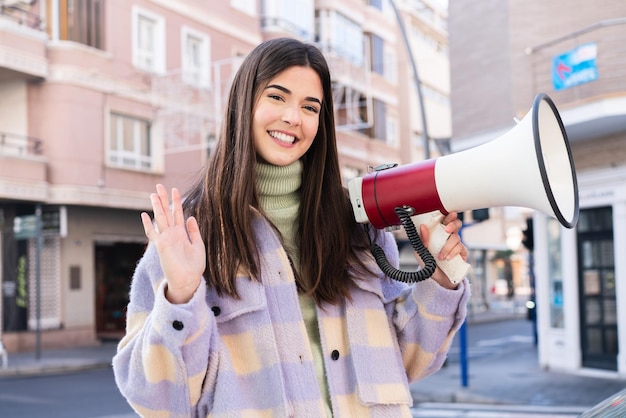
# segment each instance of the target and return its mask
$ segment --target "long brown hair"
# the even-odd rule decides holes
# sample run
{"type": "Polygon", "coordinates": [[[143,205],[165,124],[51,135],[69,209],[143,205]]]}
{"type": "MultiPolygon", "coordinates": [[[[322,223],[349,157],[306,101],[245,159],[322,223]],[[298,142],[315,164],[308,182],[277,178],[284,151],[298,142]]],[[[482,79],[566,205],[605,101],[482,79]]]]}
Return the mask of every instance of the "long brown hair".
{"type": "Polygon", "coordinates": [[[369,247],[367,236],[362,227],[355,222],[349,200],[341,181],[335,132],[330,71],[324,56],[317,47],[289,38],[280,38],[264,42],[251,51],[244,60],[233,81],[229,96],[221,137],[203,175],[187,194],[184,204],[186,213],[197,218],[207,250],[207,267],[204,276],[208,286],[215,287],[218,293],[238,297],[235,280],[237,271],[242,268],[254,278],[258,278],[260,273],[259,256],[251,225],[254,216],[253,207],[262,213],[254,180],[256,155],[252,135],[252,117],[257,94],[268,82],[282,71],[293,66],[304,66],[312,68],[320,78],[323,89],[323,97],[318,131],[311,147],[302,158],[303,166],[298,232],[301,272],[297,275],[299,287],[312,295],[316,302],[338,303],[343,297],[350,297],[349,288],[352,281],[368,270],[362,259],[364,250],[369,247]]]}

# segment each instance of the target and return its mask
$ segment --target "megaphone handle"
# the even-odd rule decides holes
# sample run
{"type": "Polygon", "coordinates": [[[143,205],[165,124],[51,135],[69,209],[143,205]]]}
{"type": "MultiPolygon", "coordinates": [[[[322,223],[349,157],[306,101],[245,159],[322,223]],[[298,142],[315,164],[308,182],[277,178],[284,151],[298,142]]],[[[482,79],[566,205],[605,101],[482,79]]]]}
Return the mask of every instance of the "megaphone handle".
{"type": "Polygon", "coordinates": [[[382,271],[389,277],[395,280],[407,283],[414,283],[428,279],[434,272],[437,266],[436,261],[428,249],[424,246],[412,220],[409,211],[405,208],[399,207],[394,210],[405,229],[408,238],[415,252],[419,254],[424,264],[423,268],[418,271],[409,272],[400,270],[391,265],[381,247],[374,243],[371,245],[371,252],[382,271]]]}
{"type": "MultiPolygon", "coordinates": [[[[413,219],[419,224],[425,224],[430,233],[428,246],[427,247],[431,254],[435,255],[439,253],[444,245],[450,234],[445,231],[445,227],[441,222],[444,216],[438,211],[417,215],[413,219]]],[[[437,260],[438,267],[445,273],[452,283],[456,284],[463,280],[467,275],[471,266],[463,260],[462,256],[458,255],[449,260],[437,260]]]]}

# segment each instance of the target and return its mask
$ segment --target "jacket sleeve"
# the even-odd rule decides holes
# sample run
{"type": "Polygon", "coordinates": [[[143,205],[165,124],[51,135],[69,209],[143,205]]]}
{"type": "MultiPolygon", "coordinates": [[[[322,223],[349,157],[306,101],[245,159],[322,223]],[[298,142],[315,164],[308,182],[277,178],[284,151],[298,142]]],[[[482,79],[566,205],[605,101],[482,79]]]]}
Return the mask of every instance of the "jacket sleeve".
{"type": "MultiPolygon", "coordinates": [[[[455,290],[446,289],[438,284],[435,280],[429,279],[409,285],[387,278],[383,280],[383,292],[387,301],[386,309],[396,333],[403,362],[409,382],[416,381],[434,373],[441,368],[445,360],[454,336],[465,320],[470,293],[469,282],[465,278],[455,290]]],[[[379,240],[379,244],[384,250],[390,263],[397,268],[399,264],[398,248],[395,240],[391,234],[384,234],[379,240]]]]}
{"type": "Polygon", "coordinates": [[[205,380],[209,382],[214,381],[209,374],[217,368],[217,344],[213,330],[217,327],[205,301],[206,287],[201,284],[188,304],[171,305],[165,297],[165,284],[157,253],[153,246],[149,246],[134,273],[127,312],[126,332],[113,359],[113,367],[116,383],[122,394],[140,416],[150,416],[191,417],[200,397],[205,380]]]}

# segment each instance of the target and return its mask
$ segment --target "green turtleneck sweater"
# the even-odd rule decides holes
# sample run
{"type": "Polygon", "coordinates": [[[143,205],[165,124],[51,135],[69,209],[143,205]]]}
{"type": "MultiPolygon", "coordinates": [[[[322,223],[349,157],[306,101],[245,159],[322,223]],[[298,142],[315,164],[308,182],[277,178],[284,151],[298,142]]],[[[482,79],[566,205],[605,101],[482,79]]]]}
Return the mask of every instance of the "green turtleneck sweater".
{"type": "MultiPolygon", "coordinates": [[[[261,207],[269,219],[281,233],[283,238],[283,244],[293,264],[294,269],[300,269],[299,251],[297,238],[298,216],[300,201],[300,188],[302,180],[302,162],[299,160],[287,166],[277,166],[262,162],[256,162],[256,183],[261,207]]],[[[326,402],[327,416],[332,417],[325,373],[315,304],[312,297],[300,294],[299,298],[301,308],[311,347],[320,389],[326,402]]]]}
{"type": "Polygon", "coordinates": [[[261,206],[271,222],[277,227],[283,237],[283,245],[295,266],[299,268],[299,255],[297,239],[297,232],[298,224],[297,219],[300,202],[300,188],[302,180],[302,163],[298,161],[287,166],[277,166],[262,162],[256,162],[256,182],[261,206]]]}

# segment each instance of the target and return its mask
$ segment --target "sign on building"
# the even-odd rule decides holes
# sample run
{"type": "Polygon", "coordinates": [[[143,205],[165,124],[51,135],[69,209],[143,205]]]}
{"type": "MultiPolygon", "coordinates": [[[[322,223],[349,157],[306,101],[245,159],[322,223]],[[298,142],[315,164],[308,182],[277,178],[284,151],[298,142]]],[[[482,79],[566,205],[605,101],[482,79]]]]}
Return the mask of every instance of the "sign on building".
{"type": "Polygon", "coordinates": [[[593,81],[598,79],[598,72],[596,64],[597,51],[597,47],[596,43],[587,43],[565,53],[554,57],[552,68],[552,76],[553,86],[556,91],[561,90],[578,85],[593,81]]]}

